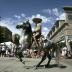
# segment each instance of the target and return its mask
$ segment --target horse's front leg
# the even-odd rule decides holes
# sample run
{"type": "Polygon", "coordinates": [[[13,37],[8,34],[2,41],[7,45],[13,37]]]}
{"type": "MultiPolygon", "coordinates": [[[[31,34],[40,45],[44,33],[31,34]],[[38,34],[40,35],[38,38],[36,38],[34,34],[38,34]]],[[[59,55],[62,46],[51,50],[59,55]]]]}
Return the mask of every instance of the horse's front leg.
{"type": "Polygon", "coordinates": [[[19,57],[18,57],[21,62],[23,62],[22,58],[23,56],[22,52],[20,51],[18,54],[19,57]]]}
{"type": "Polygon", "coordinates": [[[22,58],[22,52],[18,52],[18,57],[21,62],[23,61],[22,58]]]}

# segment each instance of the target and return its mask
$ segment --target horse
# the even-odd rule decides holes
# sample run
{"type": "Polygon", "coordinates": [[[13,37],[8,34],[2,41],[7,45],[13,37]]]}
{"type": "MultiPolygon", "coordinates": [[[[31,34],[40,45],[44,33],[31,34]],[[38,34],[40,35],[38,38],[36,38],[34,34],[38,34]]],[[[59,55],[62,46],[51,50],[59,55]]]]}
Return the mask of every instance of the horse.
{"type": "Polygon", "coordinates": [[[23,61],[22,58],[23,54],[22,54],[24,50],[28,49],[29,48],[30,49],[31,48],[32,40],[32,32],[31,23],[30,25],[29,21],[26,21],[25,23],[24,21],[22,25],[17,25],[16,28],[18,29],[22,29],[22,33],[19,41],[21,45],[21,49],[18,51],[18,55],[21,62],[23,61]]]}
{"type": "MultiPolygon", "coordinates": [[[[22,25],[18,25],[16,26],[17,29],[20,29],[21,28],[22,29],[22,34],[20,38],[20,40],[21,41],[20,43],[22,47],[21,47],[21,49],[19,50],[19,54],[18,55],[19,55],[19,58],[22,63],[24,61],[22,60],[22,53],[25,50],[29,48],[31,48],[32,45],[32,36],[33,36],[32,29],[30,24],[29,21],[24,22],[22,25]]],[[[57,49],[58,47],[57,43],[55,43],[48,39],[47,37],[45,40],[41,40],[42,42],[41,42],[42,43],[41,46],[38,47],[39,49],[38,50],[40,49],[44,51],[44,55],[42,57],[41,61],[36,65],[36,69],[37,69],[37,67],[39,67],[41,63],[46,59],[46,57],[50,60],[47,62],[47,64],[45,65],[45,67],[48,67],[52,58],[52,53],[55,51],[55,49],[57,49]],[[40,47],[40,48],[39,47],[40,47]],[[52,51],[51,51],[52,50],[52,51]]]]}
{"type": "Polygon", "coordinates": [[[40,68],[41,63],[46,59],[46,57],[49,59],[46,65],[44,66],[47,67],[50,65],[50,64],[53,54],[56,50],[58,48],[58,44],[56,43],[55,43],[47,38],[44,40],[43,41],[43,45],[42,49],[44,52],[44,53],[40,62],[36,65],[36,70],[39,66],[40,68]]]}

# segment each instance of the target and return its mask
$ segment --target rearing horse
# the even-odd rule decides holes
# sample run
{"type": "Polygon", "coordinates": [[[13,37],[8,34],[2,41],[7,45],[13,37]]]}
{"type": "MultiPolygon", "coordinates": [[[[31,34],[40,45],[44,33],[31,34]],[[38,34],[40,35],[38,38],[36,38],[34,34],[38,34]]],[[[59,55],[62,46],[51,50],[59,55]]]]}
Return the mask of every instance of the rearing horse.
{"type": "Polygon", "coordinates": [[[19,51],[19,55],[18,53],[21,63],[22,61],[22,52],[27,49],[30,48],[31,48],[32,40],[32,31],[31,26],[29,22],[30,21],[27,21],[25,22],[21,25],[17,25],[16,28],[19,29],[21,28],[22,29],[22,33],[20,39],[21,49],[19,51]]]}

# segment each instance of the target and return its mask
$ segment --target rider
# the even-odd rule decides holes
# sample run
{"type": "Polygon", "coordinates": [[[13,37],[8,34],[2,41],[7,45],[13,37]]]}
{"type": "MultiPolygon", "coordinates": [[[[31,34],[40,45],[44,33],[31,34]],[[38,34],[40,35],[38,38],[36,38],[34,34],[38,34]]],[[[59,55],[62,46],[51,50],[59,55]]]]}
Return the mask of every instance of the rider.
{"type": "Polygon", "coordinates": [[[38,23],[35,25],[34,36],[37,40],[40,36],[41,34],[41,23],[38,23]]]}
{"type": "Polygon", "coordinates": [[[33,37],[35,41],[36,39],[37,45],[38,47],[38,40],[41,35],[41,23],[36,23],[35,25],[35,29],[33,33],[33,37]]]}

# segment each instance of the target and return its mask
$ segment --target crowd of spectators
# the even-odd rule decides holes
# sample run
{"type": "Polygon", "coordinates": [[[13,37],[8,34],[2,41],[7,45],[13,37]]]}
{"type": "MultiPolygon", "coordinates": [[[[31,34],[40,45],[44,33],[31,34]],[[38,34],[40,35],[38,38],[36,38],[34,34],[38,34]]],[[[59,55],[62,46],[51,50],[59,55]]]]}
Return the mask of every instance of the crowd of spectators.
{"type": "MultiPolygon", "coordinates": [[[[0,43],[0,57],[15,57],[15,54],[16,50],[15,46],[13,46],[10,48],[5,44],[1,45],[0,43]]],[[[23,56],[29,58],[41,58],[43,55],[44,53],[45,52],[34,49],[25,49],[27,50],[23,51],[23,56]]],[[[61,58],[72,58],[72,56],[68,50],[66,46],[62,48],[61,49],[60,54],[61,58]]],[[[20,48],[21,48],[21,47],[20,46],[20,48]]]]}
{"type": "MultiPolygon", "coordinates": [[[[0,43],[0,57],[15,57],[15,54],[16,50],[15,46],[14,46],[10,48],[5,44],[1,45],[0,43]]],[[[27,49],[24,51],[23,52],[24,57],[33,58],[38,58],[42,56],[43,52],[44,51],[39,51],[35,49],[34,50],[32,49],[27,49]]],[[[20,48],[21,48],[21,47],[20,46],[20,48]]]]}

